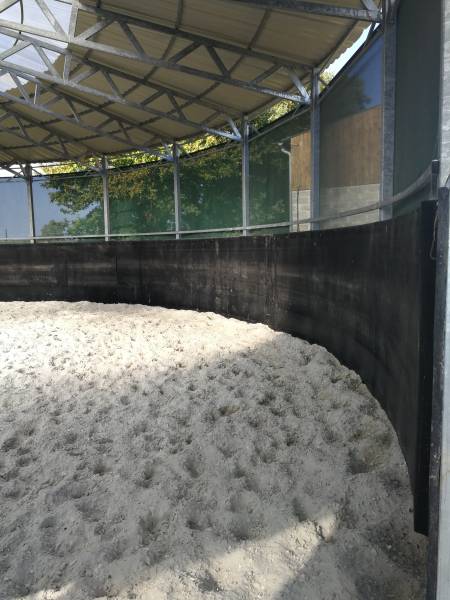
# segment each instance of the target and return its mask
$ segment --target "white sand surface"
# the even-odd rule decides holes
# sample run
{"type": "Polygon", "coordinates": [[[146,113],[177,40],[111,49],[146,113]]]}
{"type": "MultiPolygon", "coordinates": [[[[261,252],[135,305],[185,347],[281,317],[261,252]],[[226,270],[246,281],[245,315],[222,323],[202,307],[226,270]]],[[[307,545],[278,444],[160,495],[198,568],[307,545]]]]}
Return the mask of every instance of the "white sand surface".
{"type": "Polygon", "coordinates": [[[18,302],[0,303],[0,599],[166,599],[415,600],[423,597],[426,539],[413,532],[411,496],[405,464],[394,433],[383,411],[356,374],[341,366],[326,350],[258,324],[250,324],[212,314],[141,306],[18,302]]]}

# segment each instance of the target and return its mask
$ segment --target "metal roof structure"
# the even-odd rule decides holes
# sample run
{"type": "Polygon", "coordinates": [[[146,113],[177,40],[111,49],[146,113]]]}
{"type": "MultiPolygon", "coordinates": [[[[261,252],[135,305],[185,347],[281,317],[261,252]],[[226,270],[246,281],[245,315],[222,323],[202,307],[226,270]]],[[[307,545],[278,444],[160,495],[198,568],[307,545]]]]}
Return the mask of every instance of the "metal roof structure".
{"type": "Polygon", "coordinates": [[[310,102],[308,88],[313,70],[327,65],[333,56],[349,47],[369,24],[381,21],[381,12],[374,0],[309,0],[150,0],[0,0],[0,163],[6,165],[20,162],[67,160],[139,149],[148,152],[160,152],[174,141],[209,133],[240,141],[238,121],[244,115],[255,114],[278,99],[289,99],[303,105],[310,102]]]}

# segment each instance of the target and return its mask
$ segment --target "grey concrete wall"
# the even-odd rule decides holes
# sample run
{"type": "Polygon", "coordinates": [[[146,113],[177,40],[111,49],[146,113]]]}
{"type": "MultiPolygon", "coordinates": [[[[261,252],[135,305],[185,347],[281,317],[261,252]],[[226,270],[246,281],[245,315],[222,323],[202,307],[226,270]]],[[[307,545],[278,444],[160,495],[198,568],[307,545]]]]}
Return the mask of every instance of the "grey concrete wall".
{"type": "MultiPolygon", "coordinates": [[[[322,217],[363,207],[380,201],[380,184],[366,184],[368,185],[352,186],[335,188],[321,189],[320,202],[320,216],[322,217]]],[[[321,228],[335,228],[352,226],[375,222],[379,220],[379,210],[374,211],[337,219],[328,220],[321,223],[321,228]]]]}
{"type": "MultiPolygon", "coordinates": [[[[363,207],[380,201],[380,184],[368,184],[367,185],[322,189],[320,199],[320,217],[331,215],[363,207]]],[[[291,231],[310,231],[310,224],[295,225],[297,219],[301,220],[310,218],[311,212],[311,199],[310,190],[291,190],[291,212],[293,223],[291,231]]],[[[327,229],[345,227],[375,222],[379,220],[379,209],[367,213],[325,221],[320,224],[320,229],[327,229]]]]}
{"type": "Polygon", "coordinates": [[[291,227],[291,231],[295,232],[306,231],[310,230],[310,224],[301,224],[299,225],[295,224],[297,220],[309,219],[311,214],[311,195],[310,190],[292,190],[291,195],[291,212],[293,224],[291,227]]]}

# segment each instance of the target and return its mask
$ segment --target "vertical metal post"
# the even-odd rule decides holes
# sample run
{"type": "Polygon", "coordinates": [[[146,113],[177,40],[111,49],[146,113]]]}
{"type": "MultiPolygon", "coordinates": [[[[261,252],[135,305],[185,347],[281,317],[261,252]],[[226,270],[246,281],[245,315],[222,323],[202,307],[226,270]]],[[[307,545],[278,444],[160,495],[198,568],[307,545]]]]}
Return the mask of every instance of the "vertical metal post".
{"type": "MultiPolygon", "coordinates": [[[[289,233],[295,230],[293,223],[293,218],[292,195],[292,152],[285,150],[285,152],[288,156],[289,166],[288,174],[289,182],[288,190],[289,196],[289,233]]],[[[297,220],[299,219],[298,212],[297,214],[297,220]]]]}
{"type": "MultiPolygon", "coordinates": [[[[319,103],[320,87],[320,69],[313,69],[311,87],[311,181],[310,204],[310,218],[318,218],[320,215],[320,167],[319,163],[320,157],[320,107],[319,103]]],[[[311,230],[319,229],[319,223],[311,223],[311,230]]]]}
{"type": "MultiPolygon", "coordinates": [[[[450,229],[448,217],[439,223],[439,231],[441,260],[437,263],[436,314],[435,330],[442,334],[442,350],[435,358],[435,378],[434,385],[438,392],[434,397],[433,402],[437,417],[441,424],[441,431],[436,435],[432,431],[432,441],[440,443],[440,465],[438,481],[439,507],[433,506],[433,510],[438,513],[438,518],[430,523],[430,540],[432,551],[437,557],[430,554],[429,567],[428,599],[447,600],[450,587],[450,420],[450,270],[448,266],[448,251],[450,244],[450,229]],[[443,282],[439,291],[439,280],[443,282]],[[435,567],[431,565],[435,560],[435,567]]],[[[450,0],[442,0],[442,39],[441,62],[440,111],[440,147],[441,185],[444,186],[450,173],[450,6],[450,0]]],[[[433,474],[433,459],[430,470],[433,474]]]]}
{"type": "Polygon", "coordinates": [[[176,239],[180,239],[181,223],[181,193],[180,184],[179,161],[179,150],[178,146],[176,142],[174,142],[172,148],[173,163],[174,175],[174,201],[175,223],[176,239]]]}
{"type": "Polygon", "coordinates": [[[448,453],[444,451],[448,444],[448,415],[447,419],[447,433],[444,438],[445,422],[445,410],[449,410],[444,405],[444,392],[448,396],[448,341],[449,337],[448,306],[447,282],[449,277],[448,268],[449,229],[448,188],[439,188],[439,195],[437,207],[437,220],[438,226],[434,252],[436,260],[435,313],[433,360],[433,388],[430,451],[429,518],[428,545],[427,584],[426,600],[443,600],[450,584],[450,577],[447,569],[449,565],[449,556],[445,549],[447,542],[449,521],[448,502],[441,501],[441,492],[446,484],[448,494],[448,475],[441,474],[441,467],[446,463],[448,469],[448,453]],[[447,513],[444,511],[447,503],[447,513]],[[442,504],[441,515],[439,508],[442,504]]]}
{"type": "Polygon", "coordinates": [[[249,126],[248,117],[244,115],[242,126],[241,142],[242,146],[242,171],[241,175],[242,183],[242,219],[243,235],[247,236],[249,232],[248,227],[250,224],[250,208],[249,204],[250,200],[250,194],[249,179],[250,175],[249,154],[249,126]]]}
{"type": "Polygon", "coordinates": [[[32,170],[31,166],[28,162],[25,166],[24,172],[26,181],[27,191],[27,199],[28,211],[29,227],[30,243],[35,243],[35,228],[34,205],[33,195],[32,178],[32,170]]]}
{"type": "Polygon", "coordinates": [[[109,187],[108,164],[107,157],[103,154],[101,164],[101,171],[103,187],[103,196],[104,218],[104,227],[105,241],[110,241],[110,216],[109,193],[109,187]]]}
{"type": "MultiPolygon", "coordinates": [[[[288,179],[289,183],[288,187],[289,203],[289,232],[295,231],[293,224],[293,217],[292,194],[292,149],[288,150],[281,145],[280,149],[282,153],[288,156],[288,179]]],[[[298,215],[298,202],[297,205],[297,222],[299,218],[298,215]]]]}
{"type": "MultiPolygon", "coordinates": [[[[390,0],[384,0],[383,7],[384,26],[383,47],[383,91],[382,124],[381,173],[380,202],[388,201],[394,196],[394,185],[393,181],[394,173],[395,122],[395,104],[396,60],[397,6],[390,0]]],[[[384,220],[391,218],[393,210],[391,206],[380,208],[379,219],[384,220]]]]}

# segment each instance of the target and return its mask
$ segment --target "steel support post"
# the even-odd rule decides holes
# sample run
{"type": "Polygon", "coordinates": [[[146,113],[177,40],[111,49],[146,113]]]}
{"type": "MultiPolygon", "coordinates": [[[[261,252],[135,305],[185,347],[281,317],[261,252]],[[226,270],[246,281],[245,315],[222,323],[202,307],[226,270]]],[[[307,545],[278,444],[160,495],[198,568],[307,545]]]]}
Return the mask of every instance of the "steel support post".
{"type": "MultiPolygon", "coordinates": [[[[280,149],[283,154],[287,155],[288,159],[288,178],[289,184],[288,188],[289,206],[289,231],[291,232],[296,230],[293,221],[292,193],[292,184],[291,186],[292,178],[292,159],[291,150],[281,147],[280,149]]],[[[299,218],[298,213],[298,205],[297,208],[297,222],[299,218]]]]}
{"type": "Polygon", "coordinates": [[[441,473],[441,467],[448,463],[448,370],[449,323],[448,312],[448,261],[449,233],[448,188],[440,188],[437,207],[438,228],[435,247],[433,251],[436,261],[435,315],[433,359],[433,392],[430,449],[429,522],[428,541],[427,590],[426,600],[443,600],[446,596],[450,582],[448,570],[449,566],[448,541],[449,514],[444,512],[448,506],[448,486],[446,492],[443,486],[448,485],[448,475],[441,473]],[[447,397],[447,407],[444,406],[444,390],[447,397]],[[442,491],[447,494],[447,499],[441,500],[442,491]],[[447,412],[447,423],[445,427],[445,412],[447,412]],[[443,509],[440,516],[440,503],[443,509]],[[444,437],[445,428],[447,432],[444,437]]]}
{"type": "MultiPolygon", "coordinates": [[[[293,218],[292,193],[292,156],[291,151],[283,150],[284,153],[288,156],[289,166],[288,176],[289,180],[288,192],[289,200],[289,231],[291,232],[297,230],[293,223],[294,219],[293,218]]],[[[298,208],[297,209],[297,214],[296,218],[299,219],[298,208]]]]}
{"type": "Polygon", "coordinates": [[[250,199],[249,174],[249,125],[248,118],[244,117],[243,119],[241,139],[242,149],[242,171],[241,175],[242,183],[242,219],[243,235],[247,236],[249,232],[248,228],[250,224],[250,214],[249,205],[250,199]]]}
{"type": "MultiPolygon", "coordinates": [[[[314,69],[312,75],[311,104],[311,181],[310,204],[310,218],[314,219],[320,216],[320,167],[319,163],[320,157],[320,107],[319,103],[320,87],[320,70],[314,69]]],[[[311,223],[311,230],[319,229],[319,223],[311,223]]]]}
{"type": "Polygon", "coordinates": [[[104,233],[105,241],[110,241],[110,216],[109,193],[109,185],[108,164],[107,157],[103,154],[101,164],[101,170],[103,189],[103,197],[104,219],[104,233]]]}
{"type": "Polygon", "coordinates": [[[34,243],[35,233],[35,228],[34,205],[33,195],[32,178],[32,171],[31,164],[27,163],[24,170],[25,177],[27,189],[27,201],[28,213],[29,227],[30,243],[34,243]]]}
{"type": "MultiPolygon", "coordinates": [[[[382,162],[380,193],[380,202],[390,201],[394,194],[394,186],[393,182],[394,168],[395,124],[395,105],[396,61],[397,7],[393,0],[384,0],[384,19],[383,58],[383,101],[382,124],[382,162]]],[[[393,213],[392,206],[380,207],[379,216],[380,220],[385,220],[391,218],[393,213]]]]}
{"type": "MultiPolygon", "coordinates": [[[[440,214],[437,255],[437,274],[435,328],[434,386],[433,409],[433,423],[438,425],[432,431],[431,487],[430,491],[431,501],[428,580],[427,600],[448,600],[450,587],[450,404],[450,271],[448,267],[448,257],[450,242],[450,231],[448,214],[443,218],[444,212],[440,201],[438,210],[440,214]]],[[[442,40],[441,63],[440,116],[440,182],[442,186],[448,185],[450,171],[450,0],[442,0],[442,40]]]]}
{"type": "Polygon", "coordinates": [[[179,150],[178,146],[176,142],[174,142],[172,148],[173,165],[174,177],[174,203],[175,223],[176,239],[180,239],[181,235],[180,233],[181,229],[181,198],[180,183],[179,160],[179,150]]]}

